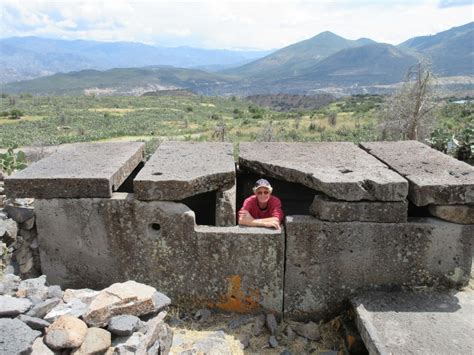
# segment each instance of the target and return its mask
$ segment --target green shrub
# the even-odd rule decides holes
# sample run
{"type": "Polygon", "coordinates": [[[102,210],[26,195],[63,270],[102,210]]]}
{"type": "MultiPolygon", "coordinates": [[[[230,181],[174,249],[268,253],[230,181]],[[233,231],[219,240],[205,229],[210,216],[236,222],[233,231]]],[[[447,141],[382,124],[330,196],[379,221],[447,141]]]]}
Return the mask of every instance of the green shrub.
{"type": "Polygon", "coordinates": [[[0,154],[0,170],[8,175],[9,175],[16,170],[21,170],[27,167],[26,160],[26,154],[22,151],[17,151],[16,154],[13,150],[17,148],[16,144],[8,149],[6,153],[0,154]]]}

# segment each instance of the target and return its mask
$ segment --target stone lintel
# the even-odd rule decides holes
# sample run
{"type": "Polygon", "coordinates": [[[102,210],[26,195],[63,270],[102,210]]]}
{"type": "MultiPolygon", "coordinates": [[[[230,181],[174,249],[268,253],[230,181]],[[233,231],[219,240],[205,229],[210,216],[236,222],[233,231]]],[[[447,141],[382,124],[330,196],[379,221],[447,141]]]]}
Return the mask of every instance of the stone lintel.
{"type": "Polygon", "coordinates": [[[361,147],[374,156],[382,161],[409,181],[409,198],[416,206],[424,206],[430,204],[442,205],[455,204],[474,204],[474,167],[436,150],[418,141],[399,141],[397,142],[376,142],[360,143],[361,147]]]}
{"type": "Polygon", "coordinates": [[[85,143],[70,145],[60,149],[51,155],[32,164],[27,168],[5,179],[5,191],[8,196],[14,198],[75,198],[108,197],[112,195],[139,164],[143,160],[144,150],[144,143],[134,142],[105,142],[103,143],[85,143]]]}
{"type": "Polygon", "coordinates": [[[461,286],[468,282],[471,270],[471,240],[474,233],[474,226],[454,224],[431,218],[409,219],[408,223],[334,222],[324,222],[310,216],[288,216],[286,222],[285,310],[285,317],[301,319],[320,319],[333,316],[341,310],[346,300],[361,291],[384,288],[430,286],[438,284],[451,286],[461,286]]]}
{"type": "Polygon", "coordinates": [[[368,200],[387,201],[405,201],[408,191],[408,184],[406,180],[382,163],[353,144],[348,142],[298,143],[271,143],[240,143],[240,151],[239,166],[243,169],[255,173],[290,182],[298,183],[323,193],[335,199],[350,201],[368,200]]]}
{"type": "Polygon", "coordinates": [[[450,222],[462,224],[474,224],[474,205],[429,205],[428,209],[431,215],[450,222]]]}
{"type": "Polygon", "coordinates": [[[382,202],[372,201],[347,201],[335,200],[322,195],[315,195],[314,200],[310,207],[310,214],[321,220],[336,222],[346,222],[355,221],[370,222],[393,223],[402,223],[407,221],[407,217],[408,205],[406,201],[393,202],[391,201],[382,202]]]}
{"type": "Polygon", "coordinates": [[[231,143],[203,142],[178,142],[166,141],[161,144],[134,180],[134,191],[138,200],[164,200],[177,201],[205,192],[231,188],[235,183],[236,176],[233,155],[233,147],[231,143]]]}
{"type": "Polygon", "coordinates": [[[472,335],[474,331],[474,292],[467,290],[462,292],[453,293],[445,292],[372,292],[359,295],[352,300],[356,315],[356,323],[363,340],[370,354],[474,354],[474,341],[472,335]]]}

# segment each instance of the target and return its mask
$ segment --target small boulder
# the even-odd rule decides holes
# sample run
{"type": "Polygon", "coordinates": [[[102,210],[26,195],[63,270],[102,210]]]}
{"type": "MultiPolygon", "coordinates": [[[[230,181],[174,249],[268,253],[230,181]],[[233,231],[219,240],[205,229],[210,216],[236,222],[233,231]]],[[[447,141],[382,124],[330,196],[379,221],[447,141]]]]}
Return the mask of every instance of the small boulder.
{"type": "Polygon", "coordinates": [[[261,335],[264,331],[264,326],[266,321],[266,317],[264,314],[258,315],[260,316],[255,317],[254,323],[252,325],[252,334],[257,337],[261,335]]]}
{"type": "Polygon", "coordinates": [[[62,299],[63,297],[63,291],[62,291],[60,286],[56,285],[52,285],[54,286],[49,286],[48,291],[48,298],[57,298],[62,299]]]}
{"type": "Polygon", "coordinates": [[[58,305],[61,301],[59,298],[52,298],[41,302],[35,305],[28,311],[27,315],[33,317],[44,318],[54,307],[58,305]]]}
{"type": "Polygon", "coordinates": [[[16,292],[21,281],[20,277],[11,273],[5,273],[2,278],[0,284],[4,287],[0,287],[2,290],[1,294],[14,296],[16,292]]]}
{"type": "Polygon", "coordinates": [[[45,338],[45,342],[50,348],[58,350],[68,348],[76,348],[81,346],[85,338],[88,331],[87,325],[81,320],[75,317],[68,315],[63,315],[58,318],[47,330],[45,338]]]}
{"type": "Polygon", "coordinates": [[[151,319],[147,322],[147,331],[137,351],[139,353],[141,352],[146,353],[157,342],[159,342],[160,349],[160,353],[164,354],[168,354],[171,348],[172,343],[173,339],[173,332],[169,326],[164,322],[164,320],[167,314],[166,312],[161,312],[155,317],[151,319]]]}
{"type": "Polygon", "coordinates": [[[211,316],[211,311],[207,309],[201,309],[197,311],[194,316],[194,319],[200,322],[205,322],[209,320],[211,316]]]}
{"type": "Polygon", "coordinates": [[[20,314],[24,313],[30,308],[32,304],[30,300],[26,299],[17,298],[9,296],[0,296],[0,317],[15,317],[20,314]]]}
{"type": "Polygon", "coordinates": [[[111,334],[107,330],[99,328],[92,327],[87,329],[87,333],[85,338],[81,346],[77,349],[72,352],[72,354],[78,355],[95,354],[102,353],[106,351],[111,345],[111,334]]]}
{"type": "Polygon", "coordinates": [[[293,341],[296,337],[296,335],[294,331],[290,325],[289,324],[286,328],[286,334],[288,341],[293,341]]]}
{"type": "Polygon", "coordinates": [[[3,238],[3,240],[9,245],[15,241],[18,234],[18,226],[16,222],[12,219],[0,219],[0,238],[4,237],[3,238]]]}
{"type": "Polygon", "coordinates": [[[250,336],[248,334],[244,334],[239,337],[239,340],[242,345],[242,349],[247,349],[250,345],[250,336]]]}
{"type": "Polygon", "coordinates": [[[51,324],[50,323],[40,318],[28,316],[29,315],[23,315],[23,314],[17,317],[17,318],[26,324],[31,328],[35,330],[41,330],[49,326],[51,324]]]}
{"type": "Polygon", "coordinates": [[[11,204],[7,204],[4,209],[5,209],[10,218],[19,223],[22,223],[34,217],[34,209],[26,204],[22,206],[16,206],[11,204]]]}
{"type": "Polygon", "coordinates": [[[274,315],[272,314],[267,314],[266,317],[266,323],[265,321],[268,330],[269,330],[271,335],[275,335],[277,330],[277,323],[274,315]]]}
{"type": "Polygon", "coordinates": [[[269,337],[268,343],[271,348],[275,348],[279,346],[278,342],[275,336],[273,335],[269,337]]]}
{"type": "Polygon", "coordinates": [[[28,297],[26,298],[37,297],[42,300],[46,300],[48,296],[48,286],[46,286],[46,275],[41,275],[40,277],[21,281],[18,287],[17,296],[20,297],[28,297]]]}
{"type": "Polygon", "coordinates": [[[89,305],[92,301],[100,292],[100,291],[93,290],[91,289],[86,288],[84,289],[66,289],[63,294],[63,302],[68,303],[74,299],[78,299],[82,302],[87,305],[89,305]]]}
{"type": "Polygon", "coordinates": [[[38,337],[34,342],[32,348],[32,354],[36,355],[55,355],[55,353],[45,345],[43,337],[38,337]]]}
{"type": "Polygon", "coordinates": [[[311,322],[309,322],[305,324],[298,323],[294,329],[297,334],[306,338],[310,340],[317,341],[321,338],[318,324],[315,323],[310,321],[311,322]]]}
{"type": "Polygon", "coordinates": [[[78,299],[72,299],[69,303],[63,304],[65,303],[60,303],[52,309],[46,314],[44,318],[46,321],[53,322],[58,318],[63,315],[70,315],[76,317],[81,317],[85,313],[87,309],[87,305],[78,299]]]}
{"type": "Polygon", "coordinates": [[[115,354],[128,354],[132,353],[132,354],[136,353],[145,336],[145,335],[139,332],[134,332],[131,336],[123,338],[118,338],[114,340],[112,344],[115,349],[115,354]]]}
{"type": "Polygon", "coordinates": [[[172,301],[166,296],[158,292],[153,287],[133,281],[126,281],[128,282],[114,284],[100,292],[91,303],[83,317],[88,325],[101,327],[106,326],[112,317],[116,315],[126,314],[130,314],[138,316],[158,311],[169,305],[172,301]]]}
{"type": "Polygon", "coordinates": [[[140,325],[141,321],[138,317],[131,315],[120,315],[112,317],[110,321],[108,326],[108,330],[113,334],[119,336],[126,336],[130,335],[137,330],[140,325]]]}
{"type": "Polygon", "coordinates": [[[0,321],[0,354],[27,354],[31,353],[33,341],[42,334],[39,331],[33,330],[20,320],[14,319],[2,318],[0,321]]]}

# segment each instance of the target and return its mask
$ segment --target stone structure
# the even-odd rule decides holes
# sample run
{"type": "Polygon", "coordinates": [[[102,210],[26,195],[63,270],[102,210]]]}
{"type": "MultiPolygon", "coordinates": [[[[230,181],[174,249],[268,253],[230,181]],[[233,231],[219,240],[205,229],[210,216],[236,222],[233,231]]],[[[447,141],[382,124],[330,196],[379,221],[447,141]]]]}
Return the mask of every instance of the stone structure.
{"type": "Polygon", "coordinates": [[[142,167],[142,145],[131,143],[95,144],[81,145],[78,151],[68,147],[5,180],[5,190],[12,196],[35,197],[36,222],[42,268],[50,281],[65,287],[85,287],[100,288],[131,279],[151,285],[168,295],[177,304],[194,307],[213,307],[231,311],[256,312],[263,309],[292,318],[321,319],[335,313],[350,298],[363,290],[386,288],[446,285],[450,287],[466,284],[471,268],[471,248],[474,232],[472,223],[452,219],[437,206],[425,210],[451,222],[433,218],[416,218],[409,213],[409,204],[439,206],[452,205],[472,211],[472,169],[415,142],[363,143],[362,149],[351,143],[241,143],[238,170],[234,164],[232,146],[226,143],[165,142],[142,167]],[[270,179],[283,203],[287,217],[282,231],[235,226],[235,212],[243,198],[251,193],[251,185],[260,175],[270,179]],[[432,171],[433,181],[424,189],[425,177],[418,165],[432,171]],[[406,158],[413,170],[406,170],[400,158],[408,147],[413,151],[406,158]],[[440,180],[446,166],[456,177],[440,180]],[[396,159],[386,155],[388,151],[399,152],[396,159]],[[418,151],[423,154],[421,162],[414,157],[418,151]],[[48,165],[53,167],[50,177],[45,169],[48,165]],[[68,159],[71,154],[88,157],[68,159]]]}

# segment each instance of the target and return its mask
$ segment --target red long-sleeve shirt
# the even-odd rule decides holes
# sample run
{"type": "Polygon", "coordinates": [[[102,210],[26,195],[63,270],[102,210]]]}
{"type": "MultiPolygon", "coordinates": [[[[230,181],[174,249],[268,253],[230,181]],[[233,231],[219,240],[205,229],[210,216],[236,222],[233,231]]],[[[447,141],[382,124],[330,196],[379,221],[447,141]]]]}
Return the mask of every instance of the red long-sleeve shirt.
{"type": "Polygon", "coordinates": [[[284,218],[284,214],[281,207],[281,202],[279,198],[272,195],[269,200],[265,209],[261,209],[258,205],[257,198],[254,194],[245,200],[241,209],[242,210],[247,210],[253,218],[258,219],[273,217],[277,217],[281,224],[284,218]]]}

